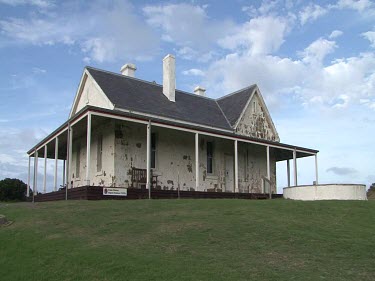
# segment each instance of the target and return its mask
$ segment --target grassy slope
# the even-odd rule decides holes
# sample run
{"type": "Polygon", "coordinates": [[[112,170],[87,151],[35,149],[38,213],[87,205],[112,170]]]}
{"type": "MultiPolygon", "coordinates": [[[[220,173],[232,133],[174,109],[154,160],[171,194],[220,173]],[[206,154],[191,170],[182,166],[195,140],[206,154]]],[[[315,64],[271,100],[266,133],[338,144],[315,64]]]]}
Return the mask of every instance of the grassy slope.
{"type": "Polygon", "coordinates": [[[77,201],[43,203],[0,204],[0,213],[15,221],[10,227],[0,228],[0,280],[285,280],[375,280],[375,201],[361,202],[296,202],[284,200],[260,201],[233,200],[139,200],[135,201],[101,201],[97,202],[77,201]]]}

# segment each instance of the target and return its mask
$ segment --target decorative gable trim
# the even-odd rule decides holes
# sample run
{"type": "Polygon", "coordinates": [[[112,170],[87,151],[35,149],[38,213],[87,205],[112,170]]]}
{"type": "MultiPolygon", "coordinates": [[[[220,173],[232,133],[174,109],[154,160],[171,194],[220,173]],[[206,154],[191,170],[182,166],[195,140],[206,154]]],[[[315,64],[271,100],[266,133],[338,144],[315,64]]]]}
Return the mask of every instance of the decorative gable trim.
{"type": "Polygon", "coordinates": [[[90,79],[90,80],[98,91],[98,92],[107,103],[109,106],[108,110],[109,109],[113,110],[115,106],[114,105],[108,98],[107,96],[86,68],[85,68],[80,81],[79,86],[74,99],[72,107],[69,115],[69,119],[77,113],[77,109],[80,99],[81,101],[83,91],[85,87],[87,80],[90,79]]]}
{"type": "Polygon", "coordinates": [[[265,114],[266,118],[266,121],[269,123],[277,141],[280,141],[278,133],[272,119],[264,100],[257,85],[256,86],[253,90],[245,106],[242,111],[240,116],[233,127],[234,131],[236,131],[238,126],[241,121],[251,102],[254,96],[258,97],[265,114]]]}

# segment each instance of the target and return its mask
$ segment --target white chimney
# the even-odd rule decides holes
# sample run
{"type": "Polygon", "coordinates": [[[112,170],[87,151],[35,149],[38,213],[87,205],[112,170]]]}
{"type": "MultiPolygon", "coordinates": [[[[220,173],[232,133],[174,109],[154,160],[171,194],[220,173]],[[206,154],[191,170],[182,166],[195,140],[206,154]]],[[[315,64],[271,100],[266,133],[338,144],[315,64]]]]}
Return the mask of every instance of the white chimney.
{"type": "Polygon", "coordinates": [[[176,85],[175,72],[175,58],[173,55],[169,54],[163,59],[163,93],[170,101],[175,102],[175,89],[176,85]]]}
{"type": "Polygon", "coordinates": [[[123,75],[131,77],[135,77],[135,73],[136,69],[137,69],[135,65],[130,63],[131,64],[126,64],[123,66],[122,66],[121,70],[120,70],[123,75]]]}
{"type": "Polygon", "coordinates": [[[205,94],[206,89],[200,86],[198,86],[194,89],[194,93],[200,96],[206,96],[206,92],[205,94]]]}

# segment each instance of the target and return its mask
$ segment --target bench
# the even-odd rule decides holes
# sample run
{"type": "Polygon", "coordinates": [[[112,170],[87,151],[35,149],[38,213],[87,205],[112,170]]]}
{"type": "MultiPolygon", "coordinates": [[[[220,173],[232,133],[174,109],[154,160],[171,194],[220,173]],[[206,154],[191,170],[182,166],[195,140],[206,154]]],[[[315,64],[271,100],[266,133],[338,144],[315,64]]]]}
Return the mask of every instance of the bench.
{"type": "MultiPolygon", "coordinates": [[[[146,188],[147,180],[147,169],[143,169],[135,168],[133,166],[131,177],[132,187],[137,188],[146,188]]],[[[155,182],[155,186],[157,186],[157,176],[153,176],[153,172],[151,169],[150,171],[151,184],[152,186],[155,182]]]]}

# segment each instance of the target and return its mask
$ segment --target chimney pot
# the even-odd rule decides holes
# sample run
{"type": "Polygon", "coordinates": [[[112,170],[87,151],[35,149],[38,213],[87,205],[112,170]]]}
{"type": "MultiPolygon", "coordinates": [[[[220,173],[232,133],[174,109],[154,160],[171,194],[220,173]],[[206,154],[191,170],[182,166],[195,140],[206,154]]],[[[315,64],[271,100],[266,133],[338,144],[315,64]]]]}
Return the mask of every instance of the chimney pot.
{"type": "Polygon", "coordinates": [[[206,92],[205,94],[206,89],[200,86],[198,86],[194,89],[194,93],[200,96],[206,96],[206,92]]]}
{"type": "Polygon", "coordinates": [[[135,72],[137,68],[136,67],[134,64],[128,63],[130,64],[125,64],[125,65],[121,67],[121,72],[124,76],[135,77],[135,72]]]}
{"type": "Polygon", "coordinates": [[[175,90],[176,86],[175,69],[175,58],[173,55],[169,54],[163,58],[163,93],[170,101],[175,102],[175,90]]]}

